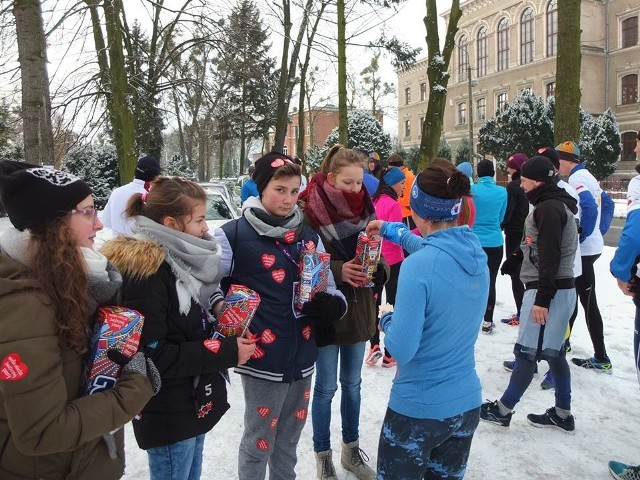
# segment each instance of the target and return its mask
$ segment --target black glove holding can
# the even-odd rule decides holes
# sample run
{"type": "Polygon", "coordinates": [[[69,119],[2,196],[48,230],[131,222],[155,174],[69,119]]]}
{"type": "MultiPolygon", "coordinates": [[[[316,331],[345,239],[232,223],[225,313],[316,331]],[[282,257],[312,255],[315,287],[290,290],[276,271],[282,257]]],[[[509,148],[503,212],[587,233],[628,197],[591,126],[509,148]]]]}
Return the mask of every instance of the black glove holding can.
{"type": "Polygon", "coordinates": [[[325,292],[317,292],[312,299],[304,304],[301,311],[305,315],[313,318],[316,322],[316,326],[323,327],[331,326],[346,313],[346,305],[343,298],[329,294],[325,292]]]}

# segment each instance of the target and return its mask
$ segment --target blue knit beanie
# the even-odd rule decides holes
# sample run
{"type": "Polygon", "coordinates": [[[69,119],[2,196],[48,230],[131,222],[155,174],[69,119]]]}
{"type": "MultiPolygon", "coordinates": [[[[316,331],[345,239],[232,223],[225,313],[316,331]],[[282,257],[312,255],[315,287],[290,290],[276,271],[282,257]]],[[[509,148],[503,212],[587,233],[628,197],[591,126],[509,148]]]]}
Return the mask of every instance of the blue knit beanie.
{"type": "Polygon", "coordinates": [[[404,172],[400,168],[396,167],[390,167],[387,171],[382,178],[385,184],[391,187],[397,184],[406,179],[404,172]]]}

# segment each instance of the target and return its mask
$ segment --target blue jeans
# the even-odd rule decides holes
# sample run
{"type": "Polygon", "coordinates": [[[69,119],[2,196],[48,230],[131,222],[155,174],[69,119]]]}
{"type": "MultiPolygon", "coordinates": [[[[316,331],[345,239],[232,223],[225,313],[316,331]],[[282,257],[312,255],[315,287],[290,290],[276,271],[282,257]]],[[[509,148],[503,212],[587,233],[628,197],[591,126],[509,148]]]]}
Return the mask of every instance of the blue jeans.
{"type": "Polygon", "coordinates": [[[202,455],[205,436],[204,434],[169,445],[159,447],[151,448],[147,450],[150,473],[150,480],[199,480],[201,476],[202,466],[202,455]]]}
{"type": "Polygon", "coordinates": [[[331,403],[337,389],[338,367],[338,357],[340,359],[341,408],[342,426],[342,437],[345,444],[359,439],[359,420],[361,400],[361,376],[365,347],[365,341],[356,344],[344,345],[331,345],[319,348],[319,353],[316,365],[316,375],[312,405],[312,418],[314,451],[319,452],[331,449],[330,440],[331,403]]]}

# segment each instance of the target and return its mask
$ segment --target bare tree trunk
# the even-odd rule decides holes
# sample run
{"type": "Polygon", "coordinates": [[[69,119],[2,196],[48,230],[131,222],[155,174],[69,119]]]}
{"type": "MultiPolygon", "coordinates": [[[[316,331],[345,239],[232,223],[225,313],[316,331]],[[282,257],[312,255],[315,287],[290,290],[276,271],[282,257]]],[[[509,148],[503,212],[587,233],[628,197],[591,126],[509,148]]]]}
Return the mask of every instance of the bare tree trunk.
{"type": "Polygon", "coordinates": [[[177,121],[179,144],[180,156],[183,161],[191,161],[191,159],[186,157],[186,150],[184,132],[182,124],[179,105],[177,96],[174,89],[172,91],[174,106],[177,121]]]}
{"type": "Polygon", "coordinates": [[[282,151],[286,134],[288,123],[289,106],[295,81],[296,72],[296,68],[303,38],[308,22],[311,9],[313,4],[313,0],[307,0],[304,7],[303,17],[300,23],[298,34],[293,45],[293,50],[289,59],[289,50],[291,27],[290,0],[283,0],[283,21],[285,33],[283,43],[283,52],[278,90],[277,113],[273,148],[278,151],[282,151]]]}
{"type": "Polygon", "coordinates": [[[429,61],[427,71],[430,89],[427,110],[422,128],[419,169],[424,169],[437,157],[442,130],[446,101],[447,87],[449,78],[448,69],[451,56],[455,46],[454,40],[458,29],[458,22],[462,15],[459,0],[453,0],[445,40],[444,48],[441,53],[437,24],[437,13],[436,0],[426,0],[427,15],[423,18],[427,33],[426,37],[429,61]]]}
{"type": "Polygon", "coordinates": [[[345,8],[345,4],[344,0],[337,0],[337,19],[338,37],[337,41],[338,55],[338,99],[339,121],[339,143],[343,145],[347,146],[347,136],[348,114],[347,106],[346,67],[346,31],[345,8]]]}
{"type": "Polygon", "coordinates": [[[101,86],[105,96],[111,125],[113,138],[118,158],[120,183],[124,184],[130,181],[133,177],[137,159],[135,147],[135,124],[132,112],[129,105],[129,94],[124,52],[120,15],[123,10],[121,0],[84,0],[89,7],[100,73],[101,86]],[[105,43],[98,8],[102,4],[104,11],[104,20],[108,46],[105,43]]]}
{"type": "Polygon", "coordinates": [[[581,10],[581,0],[564,0],[558,3],[558,32],[556,76],[556,86],[555,95],[556,101],[554,135],[556,144],[569,140],[577,142],[580,137],[580,126],[579,113],[581,96],[580,85],[581,63],[581,30],[580,26],[581,10]]]}
{"type": "Polygon", "coordinates": [[[46,41],[43,27],[41,6],[39,0],[16,0],[14,4],[13,13],[16,23],[16,30],[21,74],[23,127],[25,160],[30,163],[37,164],[53,164],[54,154],[51,114],[51,104],[47,68],[46,41]]]}
{"type": "Polygon", "coordinates": [[[300,87],[298,107],[298,135],[296,149],[296,155],[303,161],[306,153],[304,148],[305,130],[305,123],[306,121],[304,113],[305,107],[305,100],[307,85],[307,73],[310,61],[310,57],[314,38],[324,11],[328,3],[327,1],[322,1],[320,5],[320,9],[317,15],[312,28],[307,38],[307,44],[304,62],[300,66],[300,87]]]}

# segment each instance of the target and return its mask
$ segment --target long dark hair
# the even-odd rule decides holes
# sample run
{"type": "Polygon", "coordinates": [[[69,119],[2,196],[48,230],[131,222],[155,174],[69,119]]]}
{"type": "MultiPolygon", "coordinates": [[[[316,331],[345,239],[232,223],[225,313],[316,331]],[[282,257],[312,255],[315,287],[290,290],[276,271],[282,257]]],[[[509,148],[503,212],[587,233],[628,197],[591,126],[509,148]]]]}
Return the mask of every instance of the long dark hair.
{"type": "Polygon", "coordinates": [[[30,252],[32,256],[30,272],[39,284],[48,299],[44,301],[52,305],[60,338],[72,349],[81,354],[88,350],[90,315],[88,303],[88,274],[85,262],[73,236],[69,222],[69,214],[49,224],[31,228],[30,252]]]}
{"type": "Polygon", "coordinates": [[[470,197],[470,181],[468,176],[457,169],[449,160],[442,158],[437,158],[418,176],[417,180],[419,185],[422,190],[432,195],[442,198],[463,198],[461,211],[458,218],[459,224],[467,224],[471,214],[471,210],[466,197],[470,197]]]}

